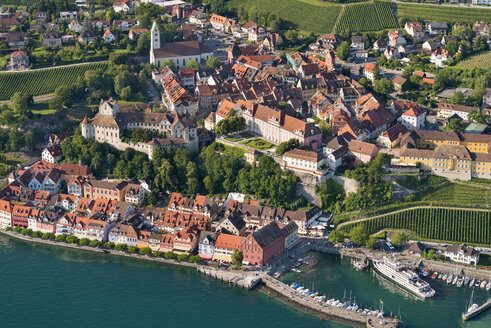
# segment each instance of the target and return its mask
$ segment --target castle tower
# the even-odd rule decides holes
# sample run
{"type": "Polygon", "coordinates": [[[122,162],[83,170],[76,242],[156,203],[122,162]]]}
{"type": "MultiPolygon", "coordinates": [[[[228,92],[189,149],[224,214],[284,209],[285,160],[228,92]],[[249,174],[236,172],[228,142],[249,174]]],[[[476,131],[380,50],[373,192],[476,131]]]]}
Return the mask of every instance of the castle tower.
{"type": "Polygon", "coordinates": [[[329,51],[326,53],[325,62],[327,71],[333,71],[335,68],[335,55],[333,51],[329,51]]]}
{"type": "Polygon", "coordinates": [[[154,20],[151,30],[151,52],[156,49],[160,49],[160,32],[158,27],[155,21],[154,20]]]}

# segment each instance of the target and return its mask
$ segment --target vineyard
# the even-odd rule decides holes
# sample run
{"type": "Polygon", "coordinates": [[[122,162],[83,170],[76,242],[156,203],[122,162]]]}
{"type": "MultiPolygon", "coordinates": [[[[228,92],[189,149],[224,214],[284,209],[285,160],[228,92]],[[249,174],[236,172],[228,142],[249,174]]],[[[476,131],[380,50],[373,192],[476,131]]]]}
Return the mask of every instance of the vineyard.
{"type": "Polygon", "coordinates": [[[65,85],[71,85],[75,84],[77,78],[84,75],[86,71],[93,70],[103,69],[108,65],[104,63],[90,63],[92,64],[87,64],[65,67],[13,73],[1,73],[0,76],[0,100],[4,100],[9,99],[16,92],[21,91],[19,92],[29,93],[34,96],[52,93],[58,86],[65,85]]]}
{"type": "Polygon", "coordinates": [[[426,239],[461,242],[476,244],[491,245],[491,211],[443,208],[423,208],[419,207],[395,212],[365,220],[346,224],[339,228],[342,232],[348,232],[357,225],[364,224],[370,234],[386,229],[400,229],[407,230],[416,236],[426,239]]]}
{"type": "Polygon", "coordinates": [[[403,17],[412,20],[422,20],[420,19],[428,20],[432,22],[461,22],[472,23],[483,20],[486,21],[491,21],[491,10],[485,10],[474,8],[448,7],[442,6],[425,6],[406,4],[397,4],[397,13],[399,17],[403,17]]]}
{"type": "Polygon", "coordinates": [[[482,53],[471,56],[457,64],[457,67],[467,69],[477,68],[486,69],[490,67],[491,67],[491,51],[487,51],[487,52],[482,53]]]}
{"type": "Polygon", "coordinates": [[[262,0],[229,0],[226,5],[232,9],[236,9],[241,6],[248,10],[254,6],[260,11],[264,11],[282,18],[295,24],[296,28],[303,31],[311,31],[317,33],[326,33],[332,30],[341,6],[337,4],[327,2],[308,0],[270,0],[266,1],[262,0]]]}
{"type": "Polygon", "coordinates": [[[440,203],[447,203],[456,205],[471,206],[484,206],[487,204],[491,204],[491,202],[486,202],[485,190],[481,188],[453,183],[447,183],[447,184],[439,188],[430,194],[423,197],[422,200],[425,201],[432,201],[440,203]]]}
{"type": "Polygon", "coordinates": [[[376,2],[374,3],[361,3],[350,5],[346,5],[342,11],[341,15],[335,27],[335,32],[341,32],[347,30],[352,32],[375,31],[391,28],[395,28],[397,25],[391,9],[391,2],[376,2]]]}
{"type": "Polygon", "coordinates": [[[28,6],[32,6],[37,0],[0,0],[0,5],[13,5],[28,6]]]}

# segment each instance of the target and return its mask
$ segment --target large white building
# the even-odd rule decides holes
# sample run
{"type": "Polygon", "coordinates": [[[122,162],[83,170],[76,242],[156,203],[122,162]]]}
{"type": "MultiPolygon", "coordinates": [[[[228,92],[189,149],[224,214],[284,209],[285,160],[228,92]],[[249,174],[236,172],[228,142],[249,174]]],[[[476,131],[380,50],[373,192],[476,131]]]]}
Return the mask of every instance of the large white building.
{"type": "Polygon", "coordinates": [[[184,116],[179,116],[175,111],[171,113],[157,113],[119,112],[119,104],[112,98],[107,101],[101,100],[98,113],[90,122],[86,117],[82,122],[81,126],[82,134],[85,138],[95,140],[102,143],[105,142],[120,150],[124,150],[127,148],[132,148],[138,151],[146,153],[151,160],[153,152],[156,148],[175,147],[182,146],[193,152],[199,151],[199,142],[196,123],[184,116]],[[166,138],[154,138],[150,141],[146,143],[142,142],[133,143],[129,142],[123,142],[121,139],[122,130],[127,128],[149,129],[166,135],[166,138]]]}
{"type": "Polygon", "coordinates": [[[454,262],[458,262],[463,263],[470,265],[476,265],[479,260],[479,252],[472,247],[462,244],[464,245],[452,245],[447,247],[444,252],[444,257],[454,262]]]}
{"type": "Polygon", "coordinates": [[[426,111],[420,107],[418,106],[416,107],[412,107],[403,113],[399,119],[399,122],[403,125],[409,130],[413,129],[418,130],[422,130],[422,129],[425,125],[426,111]]]}
{"type": "Polygon", "coordinates": [[[208,46],[197,41],[186,41],[162,43],[160,41],[160,32],[156,23],[154,21],[151,31],[150,62],[159,68],[166,59],[171,59],[175,67],[178,69],[185,67],[190,60],[194,60],[199,63],[205,63],[207,59],[213,56],[213,52],[208,46]]]}

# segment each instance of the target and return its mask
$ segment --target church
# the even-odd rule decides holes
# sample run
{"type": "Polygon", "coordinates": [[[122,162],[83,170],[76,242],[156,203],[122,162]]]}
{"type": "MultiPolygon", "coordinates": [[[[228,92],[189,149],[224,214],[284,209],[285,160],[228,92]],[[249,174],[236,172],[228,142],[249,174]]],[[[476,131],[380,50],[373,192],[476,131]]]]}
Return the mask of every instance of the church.
{"type": "Polygon", "coordinates": [[[154,22],[151,31],[150,63],[157,67],[161,67],[162,63],[167,59],[171,59],[177,69],[179,69],[186,66],[189,60],[194,60],[199,64],[204,64],[208,58],[213,56],[212,50],[205,44],[201,43],[197,40],[176,42],[160,43],[160,32],[156,22],[154,22]]]}

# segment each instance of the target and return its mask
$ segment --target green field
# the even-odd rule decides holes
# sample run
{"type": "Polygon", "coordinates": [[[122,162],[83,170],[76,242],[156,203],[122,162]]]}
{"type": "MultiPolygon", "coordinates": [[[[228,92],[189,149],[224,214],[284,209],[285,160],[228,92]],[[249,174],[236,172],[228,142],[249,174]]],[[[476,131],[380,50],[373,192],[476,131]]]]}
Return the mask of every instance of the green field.
{"type": "Polygon", "coordinates": [[[259,10],[268,12],[296,24],[297,29],[305,31],[310,31],[318,33],[326,33],[332,30],[338,14],[341,8],[341,5],[324,2],[315,3],[311,0],[250,0],[231,0],[226,3],[231,8],[237,8],[243,6],[248,9],[254,6],[259,10]]]}
{"type": "Polygon", "coordinates": [[[26,6],[24,5],[31,6],[36,2],[39,0],[0,0],[0,5],[19,5],[26,6]]]}
{"type": "Polygon", "coordinates": [[[265,150],[274,147],[275,145],[267,141],[263,140],[259,138],[254,138],[256,139],[251,139],[244,141],[240,142],[240,144],[259,150],[265,150]]]}
{"type": "Polygon", "coordinates": [[[8,99],[16,92],[21,91],[19,92],[29,93],[34,96],[52,93],[58,86],[75,84],[77,78],[84,75],[86,71],[91,70],[103,69],[108,65],[104,63],[89,63],[89,64],[32,71],[9,73],[0,73],[0,100],[4,100],[8,99]]]}
{"type": "Polygon", "coordinates": [[[472,23],[483,20],[491,23],[491,10],[470,8],[435,6],[426,6],[407,4],[397,4],[397,13],[399,17],[404,17],[413,20],[418,20],[423,19],[432,22],[461,22],[472,23]]]}
{"type": "Polygon", "coordinates": [[[491,51],[486,51],[486,52],[474,55],[458,63],[456,66],[460,68],[470,69],[475,68],[487,69],[491,67],[491,51]]]}
{"type": "MultiPolygon", "coordinates": [[[[485,190],[481,188],[453,183],[448,183],[422,198],[423,201],[432,201],[440,203],[447,203],[455,205],[472,206],[486,206],[485,190]]],[[[487,204],[490,204],[489,200],[487,204]]]]}
{"type": "Polygon", "coordinates": [[[418,237],[435,240],[470,243],[475,244],[491,245],[491,211],[486,211],[457,209],[435,208],[414,208],[395,213],[392,213],[366,220],[345,225],[340,228],[343,232],[348,232],[357,225],[364,224],[370,235],[385,229],[399,229],[406,230],[418,237]]]}

